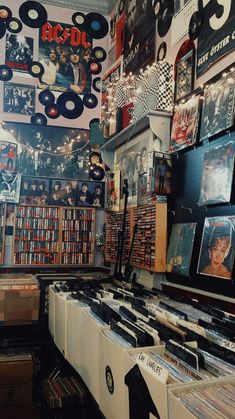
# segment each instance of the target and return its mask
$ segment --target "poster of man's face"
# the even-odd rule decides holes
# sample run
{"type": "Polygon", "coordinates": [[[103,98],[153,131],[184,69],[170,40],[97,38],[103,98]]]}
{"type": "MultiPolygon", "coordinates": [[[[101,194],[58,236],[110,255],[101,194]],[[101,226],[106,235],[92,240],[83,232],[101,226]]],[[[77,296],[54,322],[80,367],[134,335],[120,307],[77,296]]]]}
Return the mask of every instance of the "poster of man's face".
{"type": "Polygon", "coordinates": [[[89,130],[74,129],[51,126],[42,126],[30,124],[23,124],[6,122],[5,125],[6,130],[11,131],[19,145],[18,150],[17,167],[22,174],[36,176],[62,177],[88,179],[89,175],[89,153],[90,149],[89,144],[89,130]]]}
{"type": "Polygon", "coordinates": [[[69,179],[52,179],[51,183],[50,198],[50,203],[54,205],[73,206],[77,205],[76,204],[77,181],[76,181],[69,179]]]}
{"type": "Polygon", "coordinates": [[[6,45],[5,43],[6,51],[5,62],[8,67],[15,71],[22,72],[28,72],[29,66],[33,60],[33,38],[22,36],[24,35],[6,33],[6,38],[6,45]]]}
{"type": "Polygon", "coordinates": [[[0,202],[18,203],[19,201],[20,190],[21,178],[21,174],[16,172],[8,171],[4,170],[0,170],[0,202]]]}
{"type": "Polygon", "coordinates": [[[35,108],[35,88],[34,86],[18,84],[10,83],[4,83],[4,89],[3,110],[4,112],[11,113],[27,115],[33,115],[35,108]]]}
{"type": "Polygon", "coordinates": [[[20,194],[20,203],[32,205],[34,204],[38,205],[42,205],[49,204],[50,190],[49,186],[51,181],[47,178],[43,178],[31,177],[22,176],[20,194]]]}
{"type": "Polygon", "coordinates": [[[105,185],[104,182],[83,182],[79,181],[78,188],[78,198],[77,202],[78,206],[91,206],[100,209],[104,208],[105,189],[105,185]]]}
{"type": "Polygon", "coordinates": [[[4,169],[10,171],[15,171],[16,169],[17,146],[16,144],[9,142],[1,141],[0,144],[0,169],[4,169]]]}

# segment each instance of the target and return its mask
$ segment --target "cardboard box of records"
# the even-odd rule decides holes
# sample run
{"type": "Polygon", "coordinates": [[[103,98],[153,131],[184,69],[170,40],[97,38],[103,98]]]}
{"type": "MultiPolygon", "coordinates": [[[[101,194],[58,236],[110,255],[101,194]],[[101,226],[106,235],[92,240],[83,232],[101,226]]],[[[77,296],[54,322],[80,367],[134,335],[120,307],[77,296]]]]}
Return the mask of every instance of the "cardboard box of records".
{"type": "Polygon", "coordinates": [[[39,305],[40,291],[38,282],[33,275],[17,275],[13,274],[11,275],[1,275],[0,280],[0,325],[12,325],[33,323],[38,321],[39,311],[39,305]]]}

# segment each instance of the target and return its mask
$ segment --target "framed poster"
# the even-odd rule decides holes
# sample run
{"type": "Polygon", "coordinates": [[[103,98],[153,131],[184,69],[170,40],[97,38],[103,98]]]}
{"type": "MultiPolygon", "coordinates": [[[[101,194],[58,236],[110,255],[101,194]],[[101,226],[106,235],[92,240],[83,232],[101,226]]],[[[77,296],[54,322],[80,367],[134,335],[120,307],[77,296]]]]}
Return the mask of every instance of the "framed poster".
{"type": "Polygon", "coordinates": [[[75,206],[76,205],[76,201],[77,181],[69,179],[52,179],[51,181],[50,194],[50,204],[55,205],[71,206],[75,206]]]}
{"type": "Polygon", "coordinates": [[[227,73],[221,74],[217,80],[211,82],[205,89],[204,94],[204,98],[202,110],[201,126],[200,133],[200,140],[207,138],[233,126],[234,120],[235,96],[235,71],[228,71],[227,73]]]}
{"type": "Polygon", "coordinates": [[[105,183],[103,182],[87,182],[79,181],[78,184],[77,205],[80,206],[88,206],[94,207],[98,209],[103,209],[104,207],[105,195],[105,183]]]}
{"type": "Polygon", "coordinates": [[[216,217],[206,218],[205,220],[201,245],[197,271],[199,274],[228,279],[232,279],[232,274],[234,262],[234,256],[235,252],[234,245],[234,239],[235,217],[231,216],[222,216],[220,217],[216,217]]]}
{"type": "Polygon", "coordinates": [[[35,88],[34,86],[18,84],[7,82],[5,82],[4,85],[3,111],[4,112],[17,114],[30,115],[34,115],[35,105],[35,88]]]}
{"type": "Polygon", "coordinates": [[[167,272],[180,274],[181,275],[188,276],[190,267],[192,253],[195,235],[196,223],[180,223],[176,224],[173,224],[170,239],[167,255],[167,272]]]}
{"type": "Polygon", "coordinates": [[[4,141],[0,141],[0,169],[4,169],[10,171],[10,170],[15,171],[16,169],[17,148],[17,145],[14,143],[4,141]]]}
{"type": "Polygon", "coordinates": [[[29,65],[33,62],[33,42],[34,42],[33,38],[27,37],[20,34],[6,33],[5,54],[5,64],[13,70],[15,71],[27,73],[29,69],[29,65]]]}
{"type": "Polygon", "coordinates": [[[176,71],[175,94],[175,101],[177,101],[183,98],[191,93],[193,89],[194,83],[194,70],[195,54],[195,50],[193,49],[189,51],[189,52],[176,62],[175,67],[176,65],[176,71]]]}
{"type": "Polygon", "coordinates": [[[48,178],[44,178],[32,177],[22,176],[20,194],[20,203],[24,204],[33,205],[33,204],[38,205],[42,205],[49,204],[50,192],[50,181],[48,178]]]}
{"type": "Polygon", "coordinates": [[[0,170],[0,202],[18,203],[19,201],[20,190],[21,180],[21,174],[17,172],[13,172],[4,170],[0,170]]]}
{"type": "Polygon", "coordinates": [[[200,96],[194,96],[194,95],[183,103],[175,106],[173,115],[173,119],[171,135],[170,140],[169,152],[172,153],[195,144],[197,139],[199,126],[200,108],[200,96]]]}
{"type": "Polygon", "coordinates": [[[199,205],[207,205],[223,203],[229,202],[230,200],[232,186],[234,165],[234,144],[231,142],[226,144],[210,150],[204,154],[203,167],[201,186],[199,201],[199,205]]]}

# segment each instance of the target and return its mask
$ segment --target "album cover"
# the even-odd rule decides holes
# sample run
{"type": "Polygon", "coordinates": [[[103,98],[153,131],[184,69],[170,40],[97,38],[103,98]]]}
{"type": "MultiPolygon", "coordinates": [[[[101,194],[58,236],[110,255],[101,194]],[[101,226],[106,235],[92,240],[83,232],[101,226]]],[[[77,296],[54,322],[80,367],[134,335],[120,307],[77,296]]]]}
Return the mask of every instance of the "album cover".
{"type": "Polygon", "coordinates": [[[52,179],[51,183],[50,194],[50,204],[55,205],[71,206],[75,206],[76,204],[77,181],[69,179],[64,180],[60,179],[52,179]]]}
{"type": "Polygon", "coordinates": [[[158,194],[169,194],[171,191],[171,179],[172,171],[171,158],[168,154],[164,154],[156,152],[155,151],[153,158],[153,166],[152,173],[150,181],[150,191],[155,193],[158,194]]]}
{"type": "Polygon", "coordinates": [[[31,205],[42,205],[49,204],[50,192],[49,184],[50,182],[48,178],[29,177],[23,176],[22,175],[20,194],[20,203],[31,205]]]}
{"type": "Polygon", "coordinates": [[[200,135],[200,140],[207,138],[229,128],[233,125],[234,121],[235,92],[235,72],[228,72],[227,75],[222,74],[218,81],[214,82],[205,88],[202,112],[200,135]]]}
{"type": "Polygon", "coordinates": [[[16,169],[17,148],[17,144],[9,142],[4,141],[0,141],[0,169],[2,169],[10,171],[15,171],[16,169]]]}
{"type": "Polygon", "coordinates": [[[8,171],[4,170],[0,170],[0,202],[18,203],[19,201],[20,188],[21,180],[21,174],[17,172],[8,171]]]}
{"type": "Polygon", "coordinates": [[[79,181],[78,184],[78,196],[77,205],[80,206],[88,206],[94,207],[98,209],[104,208],[105,190],[105,183],[103,182],[85,182],[79,181]]]}
{"type": "Polygon", "coordinates": [[[28,85],[17,84],[6,82],[4,85],[3,111],[3,112],[20,114],[29,115],[33,115],[35,108],[35,87],[28,85]]]}
{"type": "Polygon", "coordinates": [[[200,96],[193,96],[184,103],[175,106],[174,110],[172,128],[170,141],[169,152],[171,153],[182,149],[192,145],[196,143],[198,132],[198,126],[200,111],[200,96]]]}
{"type": "Polygon", "coordinates": [[[5,49],[6,47],[5,56],[5,64],[13,70],[20,72],[25,72],[27,73],[29,69],[29,65],[33,62],[33,38],[27,37],[22,35],[16,34],[7,33],[6,38],[5,49]]]}
{"type": "Polygon", "coordinates": [[[89,62],[92,57],[92,38],[86,33],[81,31],[75,26],[63,23],[48,21],[39,29],[39,62],[44,66],[44,73],[39,82],[38,87],[44,89],[47,87],[55,91],[64,92],[70,89],[75,92],[82,95],[91,91],[92,77],[89,62]],[[60,43],[56,37],[59,31],[60,37],[60,43]]]}
{"type": "Polygon", "coordinates": [[[181,275],[188,276],[190,267],[192,253],[195,235],[196,223],[180,223],[178,224],[173,224],[171,232],[170,240],[167,255],[167,272],[176,273],[181,275]]]}
{"type": "Polygon", "coordinates": [[[233,178],[234,160],[234,144],[230,142],[226,144],[218,147],[204,153],[203,167],[200,196],[199,199],[199,205],[206,205],[229,202],[230,200],[232,185],[233,178]]]}
{"type": "Polygon", "coordinates": [[[138,179],[138,187],[137,202],[137,206],[146,205],[147,203],[147,194],[148,178],[147,173],[142,173],[144,174],[139,174],[138,179]]]}
{"type": "Polygon", "coordinates": [[[213,217],[205,219],[198,264],[197,272],[200,274],[212,276],[221,278],[230,279],[232,278],[232,274],[234,262],[235,244],[234,243],[235,236],[234,232],[235,226],[235,217],[231,216],[223,216],[221,217],[213,217]]]}
{"type": "Polygon", "coordinates": [[[64,128],[60,127],[44,125],[23,124],[19,123],[5,122],[4,126],[6,130],[11,132],[15,139],[18,145],[17,168],[24,175],[55,177],[89,179],[89,154],[90,150],[89,141],[89,130],[64,128]]]}

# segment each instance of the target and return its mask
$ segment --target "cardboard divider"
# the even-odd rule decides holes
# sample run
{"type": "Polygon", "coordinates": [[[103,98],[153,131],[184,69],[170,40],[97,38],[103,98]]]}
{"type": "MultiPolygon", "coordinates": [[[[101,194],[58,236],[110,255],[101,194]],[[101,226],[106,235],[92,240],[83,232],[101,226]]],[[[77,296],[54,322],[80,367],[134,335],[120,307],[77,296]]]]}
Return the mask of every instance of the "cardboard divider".
{"type": "Polygon", "coordinates": [[[60,292],[55,294],[55,327],[54,340],[55,344],[62,354],[65,355],[66,330],[67,306],[66,301],[72,299],[70,292],[60,292]]]}

